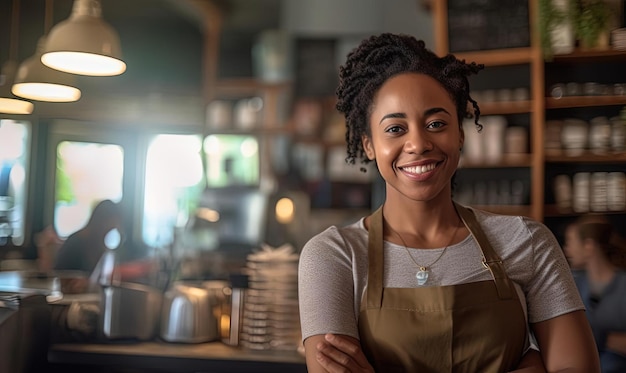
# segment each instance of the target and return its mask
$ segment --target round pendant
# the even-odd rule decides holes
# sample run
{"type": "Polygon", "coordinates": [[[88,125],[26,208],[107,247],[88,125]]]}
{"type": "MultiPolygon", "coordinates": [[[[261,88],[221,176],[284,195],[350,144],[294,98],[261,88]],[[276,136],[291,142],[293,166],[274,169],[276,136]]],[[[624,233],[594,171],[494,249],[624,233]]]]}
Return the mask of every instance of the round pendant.
{"type": "Polygon", "coordinates": [[[429,274],[428,273],[427,269],[423,268],[416,273],[416,278],[418,282],[418,285],[421,286],[425,284],[427,282],[429,274]]]}

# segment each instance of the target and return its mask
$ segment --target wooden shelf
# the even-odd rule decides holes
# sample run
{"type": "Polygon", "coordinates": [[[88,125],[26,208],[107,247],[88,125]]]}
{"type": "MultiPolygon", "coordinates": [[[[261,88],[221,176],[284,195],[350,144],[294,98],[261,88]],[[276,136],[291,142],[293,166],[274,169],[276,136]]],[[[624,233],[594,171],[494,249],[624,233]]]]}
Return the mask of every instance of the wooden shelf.
{"type": "Polygon", "coordinates": [[[224,79],[217,81],[214,89],[216,98],[238,98],[256,94],[260,92],[283,91],[289,89],[292,83],[291,82],[271,83],[252,78],[233,78],[229,79],[224,79]]]}
{"type": "Polygon", "coordinates": [[[527,100],[523,101],[518,101],[496,102],[478,102],[481,111],[481,115],[513,114],[518,114],[527,113],[531,112],[531,102],[527,100]]]}
{"type": "Polygon", "coordinates": [[[546,155],[544,160],[548,163],[574,163],[583,164],[587,163],[606,164],[611,164],[615,163],[626,162],[626,153],[618,153],[596,154],[587,151],[583,154],[579,156],[557,155],[546,155]]]}
{"type": "Polygon", "coordinates": [[[579,216],[585,214],[592,214],[613,215],[626,214],[626,211],[602,211],[576,212],[571,209],[564,210],[560,209],[557,205],[551,204],[544,206],[544,217],[574,217],[579,216]]]}
{"type": "Polygon", "coordinates": [[[520,168],[531,167],[532,163],[530,154],[508,155],[505,154],[501,160],[496,162],[472,162],[462,158],[458,168],[467,169],[479,169],[502,168],[520,168]]]}
{"type": "Polygon", "coordinates": [[[459,52],[453,54],[459,59],[468,62],[474,62],[488,66],[498,66],[522,64],[526,64],[531,62],[535,56],[533,48],[528,47],[526,48],[515,48],[469,52],[459,52]]]}
{"type": "Polygon", "coordinates": [[[571,54],[554,55],[552,60],[548,63],[568,63],[591,62],[605,62],[626,60],[626,51],[622,51],[610,49],[602,50],[590,50],[576,49],[571,54]]]}
{"type": "Polygon", "coordinates": [[[622,96],[577,96],[557,98],[547,97],[546,100],[546,109],[570,108],[583,107],[606,106],[626,105],[626,95],[622,96]]]}

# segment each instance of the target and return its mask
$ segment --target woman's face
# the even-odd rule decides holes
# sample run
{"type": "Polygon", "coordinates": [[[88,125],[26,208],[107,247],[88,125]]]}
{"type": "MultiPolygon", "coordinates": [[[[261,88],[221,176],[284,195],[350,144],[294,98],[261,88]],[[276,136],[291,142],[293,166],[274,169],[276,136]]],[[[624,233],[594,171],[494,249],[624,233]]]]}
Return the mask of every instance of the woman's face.
{"type": "Polygon", "coordinates": [[[458,122],[456,106],[443,86],[433,78],[424,74],[406,73],[391,78],[382,85],[373,100],[370,120],[371,138],[363,137],[363,145],[368,158],[376,161],[379,170],[387,185],[387,194],[398,193],[412,200],[429,201],[444,193],[451,194],[451,179],[457,168],[464,137],[458,122]]]}

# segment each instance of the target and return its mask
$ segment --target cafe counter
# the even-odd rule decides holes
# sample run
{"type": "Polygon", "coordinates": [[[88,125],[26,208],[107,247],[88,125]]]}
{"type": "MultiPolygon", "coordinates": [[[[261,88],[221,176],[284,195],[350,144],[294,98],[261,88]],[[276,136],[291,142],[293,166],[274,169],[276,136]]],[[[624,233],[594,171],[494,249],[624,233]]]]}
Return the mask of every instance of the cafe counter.
{"type": "Polygon", "coordinates": [[[233,347],[219,342],[192,344],[177,344],[161,342],[121,343],[71,343],[57,343],[50,346],[48,352],[49,371],[69,373],[74,372],[122,372],[126,373],[144,372],[148,373],[175,372],[238,373],[251,372],[294,373],[307,371],[303,355],[296,351],[258,351],[233,347]]]}

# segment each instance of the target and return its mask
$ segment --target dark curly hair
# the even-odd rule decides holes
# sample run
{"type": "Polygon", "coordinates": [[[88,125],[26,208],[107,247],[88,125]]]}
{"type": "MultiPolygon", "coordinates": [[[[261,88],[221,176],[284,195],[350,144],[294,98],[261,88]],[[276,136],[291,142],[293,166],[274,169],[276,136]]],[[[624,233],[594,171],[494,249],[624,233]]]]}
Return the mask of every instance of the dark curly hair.
{"type": "Polygon", "coordinates": [[[422,73],[430,76],[442,84],[456,105],[460,126],[463,119],[472,116],[479,131],[483,128],[479,122],[480,110],[476,101],[470,98],[468,76],[478,73],[484,66],[473,62],[468,64],[450,54],[444,57],[439,57],[425,47],[425,43],[409,35],[384,33],[367,38],[356,48],[348,54],[346,62],[339,68],[339,83],[336,90],[337,100],[336,108],[345,115],[346,123],[347,163],[354,164],[357,157],[364,165],[370,162],[366,155],[361,142],[362,135],[370,136],[369,119],[371,105],[375,94],[382,84],[390,78],[401,73],[411,72],[422,73]],[[472,104],[473,114],[468,111],[468,101],[472,104]]]}

